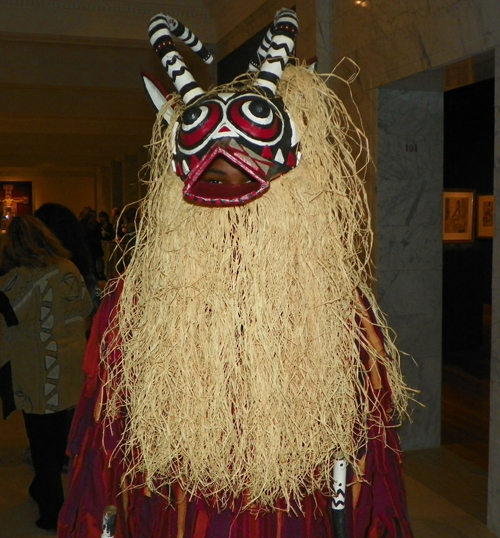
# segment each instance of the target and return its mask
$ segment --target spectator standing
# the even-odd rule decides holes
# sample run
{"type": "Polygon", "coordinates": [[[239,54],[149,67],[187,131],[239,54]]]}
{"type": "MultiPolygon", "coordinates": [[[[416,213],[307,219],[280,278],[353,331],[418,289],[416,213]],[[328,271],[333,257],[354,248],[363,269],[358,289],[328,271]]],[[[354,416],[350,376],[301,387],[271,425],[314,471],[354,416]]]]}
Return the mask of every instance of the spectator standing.
{"type": "Polygon", "coordinates": [[[57,518],[64,499],[61,477],[69,429],[74,411],[83,384],[82,363],[86,346],[85,319],[92,311],[92,303],[82,277],[76,266],[69,260],[70,254],[40,220],[30,215],[23,215],[13,219],[9,228],[2,254],[3,275],[0,279],[0,289],[8,298],[20,323],[9,327],[3,322],[0,346],[0,365],[10,362],[15,408],[22,409],[35,475],[28,491],[38,505],[40,516],[35,525],[46,530],[56,530],[57,518]]]}

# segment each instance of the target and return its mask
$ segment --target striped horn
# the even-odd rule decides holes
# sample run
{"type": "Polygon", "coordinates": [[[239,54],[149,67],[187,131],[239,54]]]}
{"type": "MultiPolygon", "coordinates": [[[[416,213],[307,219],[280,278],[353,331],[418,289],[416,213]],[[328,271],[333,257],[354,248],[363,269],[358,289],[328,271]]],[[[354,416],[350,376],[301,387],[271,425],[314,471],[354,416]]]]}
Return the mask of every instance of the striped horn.
{"type": "Polygon", "coordinates": [[[166,15],[166,19],[167,25],[171,33],[176,36],[189,46],[205,63],[209,64],[213,61],[213,57],[210,51],[205,47],[201,41],[193,32],[171,16],[166,15]]]}
{"type": "Polygon", "coordinates": [[[266,58],[268,53],[269,47],[272,41],[274,28],[273,24],[267,31],[262,41],[257,50],[254,54],[249,64],[248,71],[253,72],[258,71],[260,66],[266,58]]]}
{"type": "Polygon", "coordinates": [[[205,93],[194,79],[184,62],[182,57],[176,49],[169,30],[167,16],[163,14],[159,14],[151,19],[149,27],[149,35],[151,44],[158,55],[169,76],[180,94],[185,104],[188,105],[205,93]]]}
{"type": "Polygon", "coordinates": [[[266,58],[259,72],[255,85],[261,87],[270,98],[275,95],[277,86],[287,63],[294,52],[295,45],[295,41],[298,31],[298,19],[296,14],[293,10],[287,9],[282,9],[275,15],[273,35],[266,58]]]}

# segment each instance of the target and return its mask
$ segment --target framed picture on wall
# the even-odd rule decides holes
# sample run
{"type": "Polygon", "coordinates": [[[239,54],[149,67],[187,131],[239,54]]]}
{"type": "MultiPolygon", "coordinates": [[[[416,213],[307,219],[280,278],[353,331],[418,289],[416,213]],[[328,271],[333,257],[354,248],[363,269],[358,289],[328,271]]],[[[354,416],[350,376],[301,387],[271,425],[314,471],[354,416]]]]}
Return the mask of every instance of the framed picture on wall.
{"type": "Polygon", "coordinates": [[[493,238],[494,234],[494,195],[482,195],[477,197],[477,238],[493,238]]]}
{"type": "Polygon", "coordinates": [[[449,190],[443,192],[443,242],[474,242],[474,191],[459,191],[449,190]]]}

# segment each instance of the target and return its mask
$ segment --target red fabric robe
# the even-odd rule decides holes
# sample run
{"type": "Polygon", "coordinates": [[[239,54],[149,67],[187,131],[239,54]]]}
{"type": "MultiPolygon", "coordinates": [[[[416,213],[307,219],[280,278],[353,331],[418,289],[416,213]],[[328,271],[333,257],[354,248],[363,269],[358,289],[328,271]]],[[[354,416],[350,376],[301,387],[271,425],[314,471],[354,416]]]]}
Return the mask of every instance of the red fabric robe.
{"type": "MultiPolygon", "coordinates": [[[[119,285],[113,293],[105,297],[95,318],[84,363],[86,381],[75,416],[68,449],[70,456],[69,493],[59,517],[58,538],[101,538],[103,512],[107,505],[117,506],[116,538],[178,538],[183,534],[184,538],[338,538],[333,535],[330,500],[320,492],[306,498],[297,513],[288,513],[283,510],[247,510],[241,513],[238,509],[241,499],[234,502],[233,508],[220,511],[209,501],[199,498],[177,502],[183,495],[174,485],[170,493],[166,487],[161,495],[152,493],[144,488],[134,488],[123,491],[121,482],[124,474],[119,448],[116,452],[126,417],[120,417],[108,428],[101,422],[103,369],[100,363],[100,346],[121,290],[119,285]]],[[[406,498],[401,473],[401,456],[398,438],[394,428],[384,428],[382,432],[375,423],[371,426],[368,445],[359,457],[365,470],[364,481],[348,488],[346,502],[347,538],[413,538],[406,508],[406,498]]],[[[370,390],[379,392],[385,410],[390,411],[391,396],[386,374],[379,368],[370,368],[370,356],[360,346],[360,354],[367,368],[366,383],[370,390]]],[[[367,317],[359,320],[372,344],[383,349],[383,339],[374,322],[373,312],[365,299],[361,298],[367,317]]],[[[118,362],[122,359],[117,352],[108,360],[118,362]]],[[[385,424],[390,425],[388,417],[383,417],[385,424]]]]}

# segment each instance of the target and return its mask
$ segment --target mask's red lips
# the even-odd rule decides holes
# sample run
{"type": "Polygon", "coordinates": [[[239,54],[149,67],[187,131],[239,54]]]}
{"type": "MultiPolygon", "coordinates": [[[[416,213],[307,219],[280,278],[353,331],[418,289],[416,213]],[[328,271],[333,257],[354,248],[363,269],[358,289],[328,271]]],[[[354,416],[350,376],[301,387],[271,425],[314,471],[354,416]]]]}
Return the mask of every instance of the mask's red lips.
{"type": "Polygon", "coordinates": [[[216,144],[192,170],[185,182],[183,196],[187,201],[201,205],[212,206],[236,206],[245,204],[259,197],[268,190],[270,183],[264,178],[271,163],[259,156],[257,163],[254,155],[250,156],[247,150],[231,142],[216,144]],[[212,183],[203,181],[202,176],[217,158],[222,158],[249,177],[251,181],[242,184],[212,183]]]}

